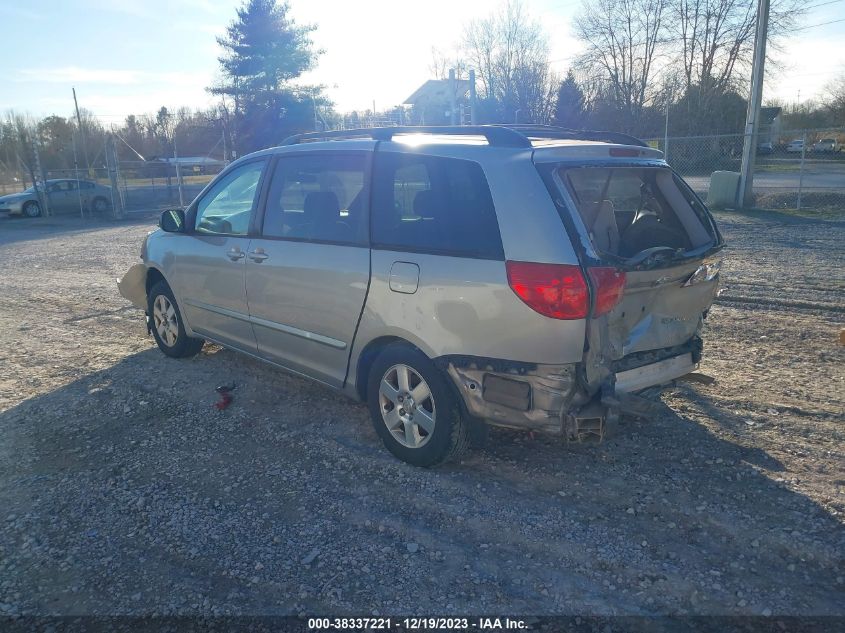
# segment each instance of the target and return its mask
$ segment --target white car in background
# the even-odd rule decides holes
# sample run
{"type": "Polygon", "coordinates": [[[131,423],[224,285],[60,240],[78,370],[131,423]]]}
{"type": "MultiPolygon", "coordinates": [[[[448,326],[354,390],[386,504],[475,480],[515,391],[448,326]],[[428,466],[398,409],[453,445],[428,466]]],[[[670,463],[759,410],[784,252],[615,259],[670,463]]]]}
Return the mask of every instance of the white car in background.
{"type": "Polygon", "coordinates": [[[786,152],[791,153],[802,153],[804,150],[804,141],[801,139],[795,139],[789,143],[786,148],[786,152]]]}

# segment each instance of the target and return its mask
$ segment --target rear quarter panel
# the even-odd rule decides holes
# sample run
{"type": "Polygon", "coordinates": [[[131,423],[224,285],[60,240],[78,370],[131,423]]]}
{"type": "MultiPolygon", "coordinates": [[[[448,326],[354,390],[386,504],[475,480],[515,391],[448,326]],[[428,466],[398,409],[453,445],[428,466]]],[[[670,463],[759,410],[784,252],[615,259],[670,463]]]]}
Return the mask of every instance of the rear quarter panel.
{"type": "Polygon", "coordinates": [[[356,367],[362,350],[375,339],[390,336],[406,340],[417,347],[430,358],[454,354],[554,365],[580,362],[582,357],[585,328],[585,320],[561,321],[539,315],[521,301],[509,287],[504,262],[401,252],[373,250],[370,289],[354,343],[350,366],[349,385],[356,384],[356,367]],[[420,267],[419,286],[412,295],[391,291],[389,284],[390,269],[395,262],[412,262],[420,267]]]}
{"type": "MultiPolygon", "coordinates": [[[[362,351],[375,339],[390,335],[411,342],[430,358],[454,354],[553,365],[576,363],[582,361],[586,320],[562,321],[541,316],[522,302],[509,287],[504,261],[499,261],[382,250],[372,250],[370,288],[353,347],[347,384],[355,386],[358,360],[362,351]],[[420,267],[419,286],[413,294],[394,293],[389,286],[390,269],[395,262],[411,262],[420,267]]],[[[379,151],[397,151],[471,160],[481,165],[491,191],[502,240],[505,259],[546,263],[577,264],[578,259],[548,191],[531,159],[532,151],[462,145],[426,145],[411,147],[396,143],[381,143],[379,151]]]]}

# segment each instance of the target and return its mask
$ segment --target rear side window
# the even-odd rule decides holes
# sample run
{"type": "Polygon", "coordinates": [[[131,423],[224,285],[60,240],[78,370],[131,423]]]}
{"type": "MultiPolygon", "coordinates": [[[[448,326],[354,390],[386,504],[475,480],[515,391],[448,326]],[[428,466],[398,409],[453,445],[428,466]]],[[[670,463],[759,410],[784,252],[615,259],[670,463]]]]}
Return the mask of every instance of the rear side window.
{"type": "Polygon", "coordinates": [[[458,159],[386,152],[376,152],[372,215],[372,247],[388,249],[500,260],[504,258],[497,220],[489,187],[481,167],[475,162],[458,159]]]}
{"type": "Polygon", "coordinates": [[[336,155],[307,155],[282,157],[277,161],[269,190],[262,232],[262,236],[310,241],[357,245],[366,244],[367,230],[367,213],[366,161],[364,154],[336,155]]]}

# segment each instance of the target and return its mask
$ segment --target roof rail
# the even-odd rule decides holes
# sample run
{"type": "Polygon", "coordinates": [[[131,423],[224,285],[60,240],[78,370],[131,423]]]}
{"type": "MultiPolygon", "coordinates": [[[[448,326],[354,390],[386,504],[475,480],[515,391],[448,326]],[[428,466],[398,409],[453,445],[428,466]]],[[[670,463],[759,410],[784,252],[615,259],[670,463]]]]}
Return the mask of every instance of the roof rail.
{"type": "Polygon", "coordinates": [[[368,138],[381,141],[390,141],[395,135],[420,133],[425,134],[460,136],[483,136],[491,146],[522,148],[531,148],[531,142],[521,133],[503,126],[396,126],[395,127],[367,128],[298,134],[285,139],[280,145],[292,145],[310,141],[331,140],[361,138],[368,138]]]}
{"type": "Polygon", "coordinates": [[[502,126],[521,133],[527,137],[543,139],[561,139],[586,140],[647,147],[647,143],[636,137],[622,133],[609,131],[589,130],[579,130],[548,125],[534,124],[506,124],[502,126]]]}
{"type": "Polygon", "coordinates": [[[586,140],[649,147],[645,142],[627,134],[605,131],[580,130],[537,124],[496,124],[476,126],[398,126],[374,128],[366,128],[297,134],[284,139],[280,145],[292,145],[313,141],[364,138],[382,141],[390,141],[394,136],[404,134],[425,134],[459,136],[483,136],[491,146],[521,148],[532,148],[531,139],[561,139],[586,140]]]}

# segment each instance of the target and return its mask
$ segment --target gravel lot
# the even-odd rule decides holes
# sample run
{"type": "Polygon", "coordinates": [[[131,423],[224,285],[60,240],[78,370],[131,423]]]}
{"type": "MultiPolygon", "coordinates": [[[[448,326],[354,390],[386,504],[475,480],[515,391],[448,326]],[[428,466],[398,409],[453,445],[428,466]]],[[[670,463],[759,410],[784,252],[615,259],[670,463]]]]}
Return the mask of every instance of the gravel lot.
{"type": "Polygon", "coordinates": [[[0,614],[375,614],[496,613],[519,614],[845,614],[845,470],[843,420],[845,349],[837,342],[843,319],[844,222],[825,222],[772,214],[717,216],[727,240],[725,291],[709,317],[703,371],[717,378],[715,385],[681,384],[663,395],[664,413],[649,421],[622,420],[601,446],[567,446],[554,439],[497,430],[462,462],[434,470],[419,470],[392,459],[371,429],[366,409],[325,389],[214,346],[185,362],[165,358],[146,335],[142,319],[117,293],[115,279],[137,260],[142,236],[153,227],[150,216],[116,224],[81,224],[76,220],[0,221],[0,614]],[[214,387],[237,382],[233,406],[218,412],[214,387]]]}

